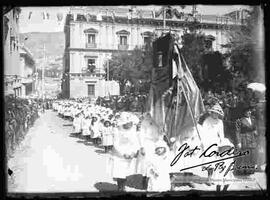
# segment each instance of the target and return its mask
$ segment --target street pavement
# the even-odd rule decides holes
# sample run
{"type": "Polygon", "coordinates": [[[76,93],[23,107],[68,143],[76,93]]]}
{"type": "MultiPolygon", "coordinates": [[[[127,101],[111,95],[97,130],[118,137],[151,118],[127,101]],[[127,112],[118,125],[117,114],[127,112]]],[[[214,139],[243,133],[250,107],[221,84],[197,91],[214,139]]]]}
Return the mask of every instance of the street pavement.
{"type": "MultiPolygon", "coordinates": [[[[72,134],[72,122],[58,117],[56,112],[48,110],[38,118],[34,125],[29,131],[19,147],[15,152],[12,158],[8,161],[7,165],[13,172],[12,176],[8,176],[8,192],[43,192],[47,193],[54,192],[87,192],[112,191],[117,189],[117,185],[108,172],[106,166],[108,166],[109,154],[105,154],[102,148],[94,146],[91,142],[81,138],[72,134]]],[[[240,190],[257,190],[266,189],[266,174],[262,173],[256,173],[248,178],[238,177],[235,182],[229,187],[229,191],[240,190]]],[[[141,187],[141,176],[135,175],[128,179],[128,184],[127,191],[144,191],[141,187]]],[[[186,191],[192,189],[198,190],[215,191],[215,185],[209,186],[202,184],[193,184],[194,188],[187,186],[182,186],[174,189],[186,191]]]]}

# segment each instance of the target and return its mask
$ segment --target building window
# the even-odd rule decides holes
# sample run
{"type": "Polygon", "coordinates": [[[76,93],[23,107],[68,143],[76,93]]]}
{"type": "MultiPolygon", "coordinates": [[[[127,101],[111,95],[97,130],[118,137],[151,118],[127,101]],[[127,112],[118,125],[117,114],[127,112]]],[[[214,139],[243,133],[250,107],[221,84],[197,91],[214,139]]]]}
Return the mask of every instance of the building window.
{"type": "Polygon", "coordinates": [[[93,84],[89,84],[88,87],[88,96],[95,96],[95,85],[93,84]]]}
{"type": "Polygon", "coordinates": [[[90,58],[92,59],[87,59],[87,71],[91,73],[95,73],[94,72],[96,68],[96,66],[95,59],[94,59],[90,58]]]}
{"type": "Polygon", "coordinates": [[[96,43],[95,40],[95,34],[88,34],[88,43],[91,44],[95,44],[96,43]]]}
{"type": "Polygon", "coordinates": [[[120,45],[127,45],[127,36],[120,36],[120,45]]]}

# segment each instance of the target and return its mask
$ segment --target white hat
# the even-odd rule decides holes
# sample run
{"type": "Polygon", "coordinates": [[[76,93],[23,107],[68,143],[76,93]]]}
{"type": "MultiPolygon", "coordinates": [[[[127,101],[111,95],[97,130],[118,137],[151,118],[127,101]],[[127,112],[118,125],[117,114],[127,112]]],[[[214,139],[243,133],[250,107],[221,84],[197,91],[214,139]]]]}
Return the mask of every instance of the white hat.
{"type": "Polygon", "coordinates": [[[212,112],[213,112],[218,114],[222,116],[223,118],[224,114],[224,113],[220,105],[219,104],[215,104],[215,105],[207,111],[212,112]]]}
{"type": "Polygon", "coordinates": [[[127,123],[132,122],[135,124],[139,123],[139,118],[133,114],[126,112],[122,112],[119,119],[117,123],[119,124],[117,125],[122,125],[127,123]]]}

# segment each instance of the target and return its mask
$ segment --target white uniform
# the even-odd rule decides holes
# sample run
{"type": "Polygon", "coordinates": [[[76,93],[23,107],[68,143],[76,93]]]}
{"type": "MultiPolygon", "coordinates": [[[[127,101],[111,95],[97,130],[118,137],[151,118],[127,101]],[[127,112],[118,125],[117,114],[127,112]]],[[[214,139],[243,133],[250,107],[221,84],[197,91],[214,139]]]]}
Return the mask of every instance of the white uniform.
{"type": "Polygon", "coordinates": [[[114,135],[113,131],[113,127],[109,126],[110,127],[103,127],[102,132],[102,145],[105,146],[109,146],[113,145],[113,139],[114,135]]]}
{"type": "MultiPolygon", "coordinates": [[[[199,157],[203,151],[202,146],[201,148],[202,141],[200,141],[197,131],[195,127],[191,127],[187,129],[186,129],[181,132],[180,137],[179,136],[174,144],[173,149],[173,151],[174,157],[178,155],[181,151],[183,151],[185,147],[185,143],[190,147],[186,150],[184,152],[178,161],[171,168],[171,172],[179,172],[179,170],[193,166],[197,165],[202,164],[204,160],[200,158],[199,157]],[[201,150],[198,150],[194,151],[192,155],[184,157],[184,154],[189,151],[195,148],[196,146],[201,150]],[[179,149],[180,147],[183,147],[179,150],[179,149]]],[[[182,171],[186,173],[188,172],[203,177],[207,177],[207,173],[206,171],[202,171],[202,167],[195,167],[197,168],[193,168],[182,171]]],[[[197,124],[197,128],[201,137],[205,136],[204,135],[204,130],[201,125],[197,124]]],[[[171,161],[173,161],[173,157],[171,161]]]]}
{"type": "Polygon", "coordinates": [[[155,149],[159,147],[162,147],[166,149],[166,151],[163,155],[159,155],[154,152],[150,158],[150,160],[149,158],[150,163],[147,168],[147,177],[149,177],[148,187],[147,190],[157,192],[168,191],[171,189],[171,185],[169,172],[170,170],[169,149],[165,141],[163,141],[161,137],[158,142],[155,143],[155,149]]]}
{"type": "Polygon", "coordinates": [[[79,117],[75,117],[73,121],[73,129],[75,133],[77,133],[81,132],[82,126],[81,127],[82,123],[82,117],[81,116],[79,117]]]}
{"type": "Polygon", "coordinates": [[[136,173],[136,158],[132,157],[128,158],[123,155],[133,156],[137,153],[140,147],[139,144],[136,132],[136,127],[133,126],[133,127],[127,130],[126,130],[121,127],[118,128],[115,133],[114,140],[114,145],[112,153],[112,162],[110,166],[107,167],[111,167],[111,174],[113,178],[126,178],[126,177],[136,173]]]}
{"type": "Polygon", "coordinates": [[[92,139],[93,138],[97,138],[101,137],[100,128],[100,123],[98,121],[94,122],[94,123],[91,127],[91,132],[92,130],[91,134],[92,139]]]}
{"type": "MultiPolygon", "coordinates": [[[[203,124],[204,132],[204,134],[202,138],[205,148],[207,148],[211,145],[215,143],[218,145],[216,146],[211,148],[208,152],[209,153],[213,151],[218,151],[218,147],[226,146],[230,146],[233,147],[233,144],[226,138],[224,138],[224,133],[223,124],[222,120],[218,119],[214,119],[211,117],[207,117],[209,118],[206,118],[203,124]]],[[[215,184],[223,185],[226,181],[223,178],[224,173],[225,175],[226,169],[223,171],[217,170],[213,172],[212,179],[212,181],[213,179],[215,184]]],[[[208,162],[218,160],[216,159],[221,159],[221,157],[214,156],[210,157],[212,158],[206,158],[205,157],[204,162],[208,162]]],[[[227,174],[225,178],[229,181],[226,182],[229,183],[233,180],[233,176],[232,171],[227,174]]],[[[233,159],[223,160],[225,166],[229,166],[233,161],[233,159]]],[[[215,164],[214,162],[211,167],[215,167],[216,162],[215,164]]]]}
{"type": "Polygon", "coordinates": [[[142,124],[141,129],[139,133],[139,137],[140,147],[143,148],[144,155],[141,154],[141,152],[138,156],[137,161],[137,172],[138,174],[142,174],[142,176],[146,176],[147,174],[147,167],[149,163],[149,160],[154,152],[155,146],[155,142],[158,138],[157,137],[157,130],[155,126],[149,126],[151,125],[147,122],[145,120],[142,124]]]}
{"type": "Polygon", "coordinates": [[[91,119],[90,118],[88,119],[83,119],[82,122],[82,135],[86,136],[87,135],[92,135],[90,133],[91,119]]]}

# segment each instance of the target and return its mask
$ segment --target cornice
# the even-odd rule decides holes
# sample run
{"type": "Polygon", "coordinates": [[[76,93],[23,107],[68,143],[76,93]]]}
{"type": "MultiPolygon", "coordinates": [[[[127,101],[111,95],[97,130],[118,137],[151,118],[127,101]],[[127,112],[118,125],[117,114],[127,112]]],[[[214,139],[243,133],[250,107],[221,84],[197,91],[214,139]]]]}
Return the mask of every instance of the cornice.
{"type": "Polygon", "coordinates": [[[67,53],[78,52],[102,52],[106,53],[119,52],[128,52],[133,50],[126,50],[110,49],[105,49],[97,48],[93,49],[79,48],[67,48],[69,49],[65,49],[66,54],[67,53]]]}
{"type": "MultiPolygon", "coordinates": [[[[83,24],[112,25],[127,25],[132,27],[137,26],[151,26],[154,28],[162,28],[163,26],[163,21],[164,20],[160,19],[140,18],[128,19],[124,17],[115,17],[115,20],[112,20],[112,17],[110,17],[102,16],[102,21],[98,21],[94,16],[89,20],[91,21],[86,21],[70,20],[70,23],[78,24],[85,23],[83,24]]],[[[232,29],[235,27],[243,26],[245,25],[229,24],[212,23],[200,22],[187,21],[179,20],[166,20],[166,26],[172,28],[181,28],[192,25],[198,26],[198,28],[209,29],[232,29]]]]}

